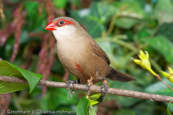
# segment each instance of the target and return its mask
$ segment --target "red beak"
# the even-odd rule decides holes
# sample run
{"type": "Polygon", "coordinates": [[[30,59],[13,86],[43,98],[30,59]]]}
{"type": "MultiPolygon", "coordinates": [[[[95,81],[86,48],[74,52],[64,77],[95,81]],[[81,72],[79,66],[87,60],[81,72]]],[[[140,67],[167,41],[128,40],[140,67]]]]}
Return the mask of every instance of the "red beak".
{"type": "Polygon", "coordinates": [[[56,27],[54,23],[52,22],[51,22],[44,28],[47,30],[51,30],[49,31],[56,30],[56,27]]]}

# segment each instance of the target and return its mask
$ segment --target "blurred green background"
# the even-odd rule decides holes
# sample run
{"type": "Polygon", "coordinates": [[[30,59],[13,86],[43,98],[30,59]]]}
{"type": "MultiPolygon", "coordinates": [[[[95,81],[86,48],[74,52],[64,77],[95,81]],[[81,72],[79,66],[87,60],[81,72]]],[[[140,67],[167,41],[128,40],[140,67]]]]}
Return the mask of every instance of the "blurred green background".
{"type": "MultiPolygon", "coordinates": [[[[56,43],[52,34],[44,29],[47,24],[53,19],[60,16],[68,16],[73,18],[78,21],[81,25],[96,41],[104,50],[107,54],[111,61],[111,66],[134,77],[136,81],[125,83],[108,80],[110,87],[164,95],[168,96],[172,96],[173,92],[151,74],[132,62],[131,57],[137,58],[140,49],[148,51],[153,70],[159,73],[160,70],[167,71],[167,66],[173,67],[173,0],[22,0],[0,0],[0,58],[4,60],[10,61],[14,64],[31,71],[43,74],[45,80],[61,81],[64,82],[64,79],[74,80],[77,78],[70,74],[69,77],[63,78],[65,71],[57,57],[56,50],[56,43]]],[[[68,91],[62,88],[44,87],[37,86],[33,92],[29,94],[29,89],[24,90],[9,94],[0,95],[0,104],[4,105],[3,109],[18,110],[61,110],[74,111],[75,106],[81,97],[87,93],[83,91],[76,91],[70,100],[68,96],[68,91]]],[[[93,106],[98,115],[161,115],[166,115],[167,103],[153,101],[127,97],[111,95],[107,95],[105,101],[93,106]]],[[[172,86],[173,86],[167,79],[163,78],[165,82],[172,86]]],[[[173,105],[170,108],[173,113],[173,105]]],[[[101,86],[101,83],[96,84],[101,86]]]]}

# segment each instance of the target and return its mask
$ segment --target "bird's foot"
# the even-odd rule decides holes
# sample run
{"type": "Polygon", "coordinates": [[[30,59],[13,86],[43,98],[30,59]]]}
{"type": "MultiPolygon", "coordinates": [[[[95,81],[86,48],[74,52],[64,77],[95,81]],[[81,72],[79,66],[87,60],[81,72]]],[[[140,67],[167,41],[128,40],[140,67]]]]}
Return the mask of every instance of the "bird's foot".
{"type": "Polygon", "coordinates": [[[103,85],[101,87],[101,92],[102,94],[102,89],[104,89],[103,92],[103,102],[105,100],[105,96],[108,92],[108,83],[105,79],[103,82],[103,85]]]}
{"type": "Polygon", "coordinates": [[[68,87],[68,93],[71,100],[70,91],[70,86],[72,83],[73,87],[72,94],[76,93],[74,92],[75,88],[74,90],[74,84],[79,84],[80,82],[80,80],[73,80],[75,81],[68,80],[70,81],[66,81],[66,83],[68,87]]]}
{"type": "Polygon", "coordinates": [[[87,80],[88,89],[86,97],[87,98],[89,99],[90,92],[90,88],[93,84],[92,80],[94,79],[91,77],[89,77],[91,78],[87,80]]]}

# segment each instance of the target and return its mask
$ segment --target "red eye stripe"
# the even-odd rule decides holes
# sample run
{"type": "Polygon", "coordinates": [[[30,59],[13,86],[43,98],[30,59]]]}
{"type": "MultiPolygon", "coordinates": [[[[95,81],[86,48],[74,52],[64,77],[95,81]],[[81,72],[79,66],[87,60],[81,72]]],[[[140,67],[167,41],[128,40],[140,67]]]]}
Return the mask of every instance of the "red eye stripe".
{"type": "Polygon", "coordinates": [[[66,22],[70,25],[70,24],[75,25],[72,21],[65,20],[67,21],[66,22]]]}
{"type": "Polygon", "coordinates": [[[74,25],[76,25],[71,21],[63,19],[60,19],[55,22],[54,23],[56,26],[61,27],[65,25],[71,25],[69,24],[74,25]],[[61,25],[58,23],[63,20],[65,23],[61,25]]]}

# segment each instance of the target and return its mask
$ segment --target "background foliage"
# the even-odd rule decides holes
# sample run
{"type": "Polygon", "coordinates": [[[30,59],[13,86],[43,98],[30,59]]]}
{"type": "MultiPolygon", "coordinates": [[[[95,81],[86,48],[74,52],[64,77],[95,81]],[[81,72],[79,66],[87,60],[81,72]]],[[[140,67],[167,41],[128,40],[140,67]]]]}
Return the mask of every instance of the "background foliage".
{"type": "MultiPolygon", "coordinates": [[[[158,72],[161,70],[167,71],[167,66],[173,67],[173,0],[89,0],[38,0],[27,0],[23,1],[19,0],[0,0],[0,58],[4,60],[10,61],[14,64],[28,70],[39,73],[44,75],[45,80],[63,81],[67,79],[73,80],[77,78],[72,75],[63,79],[65,71],[57,57],[54,38],[51,33],[44,29],[48,22],[59,16],[69,16],[77,20],[99,44],[102,47],[109,57],[111,61],[111,66],[134,77],[136,81],[125,83],[109,80],[109,87],[159,94],[163,95],[172,96],[172,91],[145,70],[141,68],[132,62],[131,57],[137,57],[140,48],[149,52],[152,65],[154,70],[158,72]]],[[[78,91],[69,99],[67,90],[59,88],[49,88],[37,86],[32,93],[29,93],[29,89],[28,89],[13,93],[0,95],[0,100],[1,106],[0,110],[4,109],[17,110],[64,110],[73,111],[75,110],[75,106],[79,100],[87,92],[78,91]]],[[[112,114],[122,115],[125,114],[133,115],[137,114],[150,115],[165,115],[167,104],[150,100],[145,100],[127,97],[108,95],[105,101],[93,106],[99,115],[112,114]]],[[[172,85],[169,81],[163,78],[168,84],[172,85]]],[[[173,111],[173,106],[169,108],[173,111]]]]}

